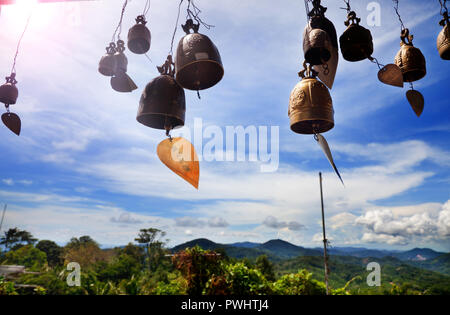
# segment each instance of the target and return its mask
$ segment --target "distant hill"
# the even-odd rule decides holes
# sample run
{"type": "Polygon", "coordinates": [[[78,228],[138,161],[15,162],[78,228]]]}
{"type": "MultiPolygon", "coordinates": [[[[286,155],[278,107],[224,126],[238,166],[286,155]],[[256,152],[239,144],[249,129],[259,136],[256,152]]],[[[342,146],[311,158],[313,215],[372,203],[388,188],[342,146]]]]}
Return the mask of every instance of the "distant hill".
{"type": "Polygon", "coordinates": [[[448,253],[439,256],[433,259],[422,261],[414,260],[409,262],[411,265],[419,267],[425,269],[442,273],[450,276],[450,253],[448,253]]]}
{"type": "Polygon", "coordinates": [[[248,248],[253,248],[257,247],[262,244],[261,243],[247,242],[239,242],[235,243],[229,244],[229,246],[237,247],[248,248]]]}
{"type": "Polygon", "coordinates": [[[427,260],[431,260],[440,256],[444,254],[444,253],[437,252],[431,249],[425,248],[414,248],[414,249],[407,251],[393,254],[392,256],[398,258],[402,260],[423,261],[427,260]]]}

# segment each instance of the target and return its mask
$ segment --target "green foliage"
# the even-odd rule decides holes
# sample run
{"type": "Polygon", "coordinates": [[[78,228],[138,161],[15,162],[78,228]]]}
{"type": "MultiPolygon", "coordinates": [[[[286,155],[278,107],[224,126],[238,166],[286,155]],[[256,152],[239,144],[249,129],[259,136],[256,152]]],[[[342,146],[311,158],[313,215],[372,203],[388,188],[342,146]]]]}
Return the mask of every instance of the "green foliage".
{"type": "Polygon", "coordinates": [[[32,245],[26,245],[14,251],[10,251],[5,255],[5,259],[4,264],[17,265],[22,265],[30,270],[35,271],[40,271],[44,267],[47,262],[47,258],[45,253],[36,248],[32,245]]]}
{"type": "Polygon", "coordinates": [[[258,269],[250,268],[241,262],[231,264],[224,265],[224,275],[212,277],[206,288],[205,293],[214,295],[219,294],[248,295],[272,294],[271,284],[258,269]]]}
{"type": "Polygon", "coordinates": [[[275,277],[274,266],[268,259],[267,255],[262,255],[257,258],[255,263],[255,267],[260,270],[267,280],[271,281],[275,281],[275,277]]]}
{"type": "Polygon", "coordinates": [[[182,277],[175,277],[175,275],[171,275],[169,282],[161,282],[163,281],[158,282],[156,287],[153,291],[152,294],[159,295],[185,295],[187,292],[187,281],[182,277]]]}
{"type": "Polygon", "coordinates": [[[63,253],[63,249],[54,242],[49,240],[41,240],[36,244],[36,248],[45,253],[46,252],[48,265],[52,267],[63,264],[63,259],[62,255],[63,253]]]}
{"type": "Polygon", "coordinates": [[[312,279],[312,273],[310,273],[304,269],[294,274],[288,274],[283,276],[278,280],[274,284],[274,293],[280,295],[326,295],[326,289],[324,284],[316,280],[312,279]]]}
{"type": "Polygon", "coordinates": [[[142,268],[141,263],[135,258],[129,255],[124,253],[113,259],[111,263],[104,262],[104,261],[97,264],[96,268],[99,280],[102,281],[108,280],[117,281],[124,279],[130,279],[135,274],[139,273],[142,268]]]}
{"type": "Polygon", "coordinates": [[[7,231],[4,232],[4,234],[0,239],[0,245],[1,245],[5,246],[6,250],[12,249],[13,248],[18,249],[21,245],[25,244],[24,243],[28,245],[33,244],[38,240],[32,236],[30,232],[23,230],[21,230],[16,227],[17,228],[11,228],[7,231]]]}
{"type": "Polygon", "coordinates": [[[17,291],[15,290],[14,283],[5,280],[4,277],[0,276],[0,295],[18,295],[17,291]]]}

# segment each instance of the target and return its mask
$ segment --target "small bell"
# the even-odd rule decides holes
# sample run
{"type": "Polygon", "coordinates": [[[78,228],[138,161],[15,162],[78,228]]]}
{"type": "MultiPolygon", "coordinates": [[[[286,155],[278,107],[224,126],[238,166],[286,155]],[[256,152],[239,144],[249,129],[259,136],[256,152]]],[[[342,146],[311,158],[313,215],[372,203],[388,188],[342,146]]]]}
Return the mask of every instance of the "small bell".
{"type": "Polygon", "coordinates": [[[128,60],[124,53],[125,49],[123,40],[119,40],[117,43],[116,53],[114,54],[115,64],[116,66],[114,75],[111,79],[111,85],[114,90],[118,92],[131,92],[137,88],[136,84],[133,81],[127,74],[127,70],[128,60]]]}
{"type": "Polygon", "coordinates": [[[155,78],[147,84],[142,94],[137,115],[137,121],[146,126],[157,129],[164,129],[167,131],[184,126],[185,114],[186,109],[185,100],[185,94],[183,89],[174,78],[174,71],[173,67],[172,56],[169,55],[164,65],[158,68],[161,75],[155,78]]]}
{"type": "Polygon", "coordinates": [[[16,74],[14,72],[8,77],[6,77],[6,83],[0,86],[0,102],[5,104],[6,105],[12,105],[16,103],[18,96],[18,90],[16,86],[17,82],[15,78],[16,74]]]}
{"type": "Polygon", "coordinates": [[[99,63],[99,66],[98,70],[102,75],[109,76],[113,76],[116,71],[116,60],[114,56],[116,52],[116,46],[114,42],[111,42],[109,46],[107,47],[106,48],[107,53],[102,57],[99,63]]]}
{"type": "Polygon", "coordinates": [[[401,47],[395,58],[395,63],[401,70],[403,74],[403,78],[404,82],[411,82],[416,81],[422,78],[426,75],[426,62],[424,56],[418,48],[414,47],[412,42],[413,36],[409,34],[409,29],[403,29],[401,35],[401,47]]]}
{"type": "Polygon", "coordinates": [[[150,48],[151,42],[151,34],[149,30],[146,26],[147,22],[144,15],[141,15],[136,18],[136,24],[129,30],[128,37],[128,46],[129,50],[136,54],[144,54],[148,52],[150,48]]]}
{"type": "Polygon", "coordinates": [[[316,134],[326,132],[334,127],[334,113],[331,96],[326,86],[321,82],[316,79],[316,72],[312,69],[310,65],[306,66],[306,62],[304,62],[304,69],[298,75],[303,78],[294,88],[291,93],[290,98],[288,114],[290,119],[290,126],[292,131],[302,134],[316,134]]]}
{"type": "Polygon", "coordinates": [[[439,34],[437,40],[437,46],[440,56],[443,60],[450,60],[450,27],[449,29],[450,20],[448,14],[448,12],[444,12],[443,15],[443,19],[439,24],[444,27],[443,28],[439,34]]]}
{"type": "Polygon", "coordinates": [[[224,74],[224,70],[219,52],[217,48],[211,40],[205,35],[198,33],[199,28],[199,24],[194,24],[192,19],[188,19],[185,25],[181,25],[186,34],[179,42],[175,61],[176,77],[177,82],[184,88],[197,91],[209,88],[218,83],[222,78],[224,74]],[[193,33],[189,32],[193,29],[193,33]]]}
{"type": "Polygon", "coordinates": [[[320,5],[320,1],[314,1],[314,7],[309,14],[310,18],[306,27],[305,28],[303,36],[303,49],[306,62],[312,65],[318,65],[326,63],[332,57],[332,47],[338,49],[337,35],[333,23],[325,17],[324,13],[328,9],[320,5]]]}
{"type": "Polygon", "coordinates": [[[363,60],[367,58],[372,55],[373,51],[373,40],[371,34],[369,30],[359,25],[361,19],[356,17],[356,13],[352,11],[347,15],[347,20],[344,24],[348,27],[345,31],[341,36],[339,40],[340,45],[342,54],[344,59],[348,61],[354,62],[363,60]]]}

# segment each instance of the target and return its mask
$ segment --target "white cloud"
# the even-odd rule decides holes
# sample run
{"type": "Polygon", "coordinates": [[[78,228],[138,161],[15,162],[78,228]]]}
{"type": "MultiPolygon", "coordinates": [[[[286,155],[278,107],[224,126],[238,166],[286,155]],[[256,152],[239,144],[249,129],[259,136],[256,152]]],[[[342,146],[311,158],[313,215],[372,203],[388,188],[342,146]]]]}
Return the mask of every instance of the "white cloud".
{"type": "Polygon", "coordinates": [[[117,217],[112,217],[111,216],[110,221],[114,223],[127,224],[137,224],[142,223],[142,221],[133,217],[132,217],[130,213],[122,213],[117,217]]]}
{"type": "Polygon", "coordinates": [[[9,186],[13,186],[14,185],[14,181],[10,178],[6,179],[2,179],[2,182],[9,186]]]}
{"type": "Polygon", "coordinates": [[[287,222],[283,221],[279,221],[278,219],[273,216],[269,216],[264,219],[264,220],[262,224],[270,228],[277,229],[283,229],[287,228],[287,229],[292,231],[296,231],[306,228],[301,224],[295,221],[291,221],[287,222]]]}

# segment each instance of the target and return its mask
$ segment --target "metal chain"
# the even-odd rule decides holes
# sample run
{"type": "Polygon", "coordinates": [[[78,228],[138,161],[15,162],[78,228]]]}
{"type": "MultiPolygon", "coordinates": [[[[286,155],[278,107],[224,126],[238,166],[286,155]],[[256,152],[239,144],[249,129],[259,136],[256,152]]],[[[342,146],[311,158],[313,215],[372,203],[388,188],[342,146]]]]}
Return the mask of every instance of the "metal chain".
{"type": "Polygon", "coordinates": [[[16,67],[15,69],[17,59],[19,52],[20,46],[23,38],[27,30],[36,5],[36,2],[35,4],[27,19],[25,27],[20,37],[17,45],[15,54],[12,67],[11,69],[11,73],[15,73],[16,71],[16,67]]]}
{"type": "Polygon", "coordinates": [[[396,13],[400,22],[401,26],[401,31],[402,31],[407,27],[405,27],[398,10],[399,4],[399,0],[393,0],[395,13],[396,13]]]}
{"type": "Polygon", "coordinates": [[[120,36],[122,29],[122,23],[126,7],[128,3],[128,0],[125,0],[124,4],[123,5],[119,22],[114,33],[112,37],[112,42],[115,42],[116,36],[117,34],[117,39],[120,40],[120,36]]]}

